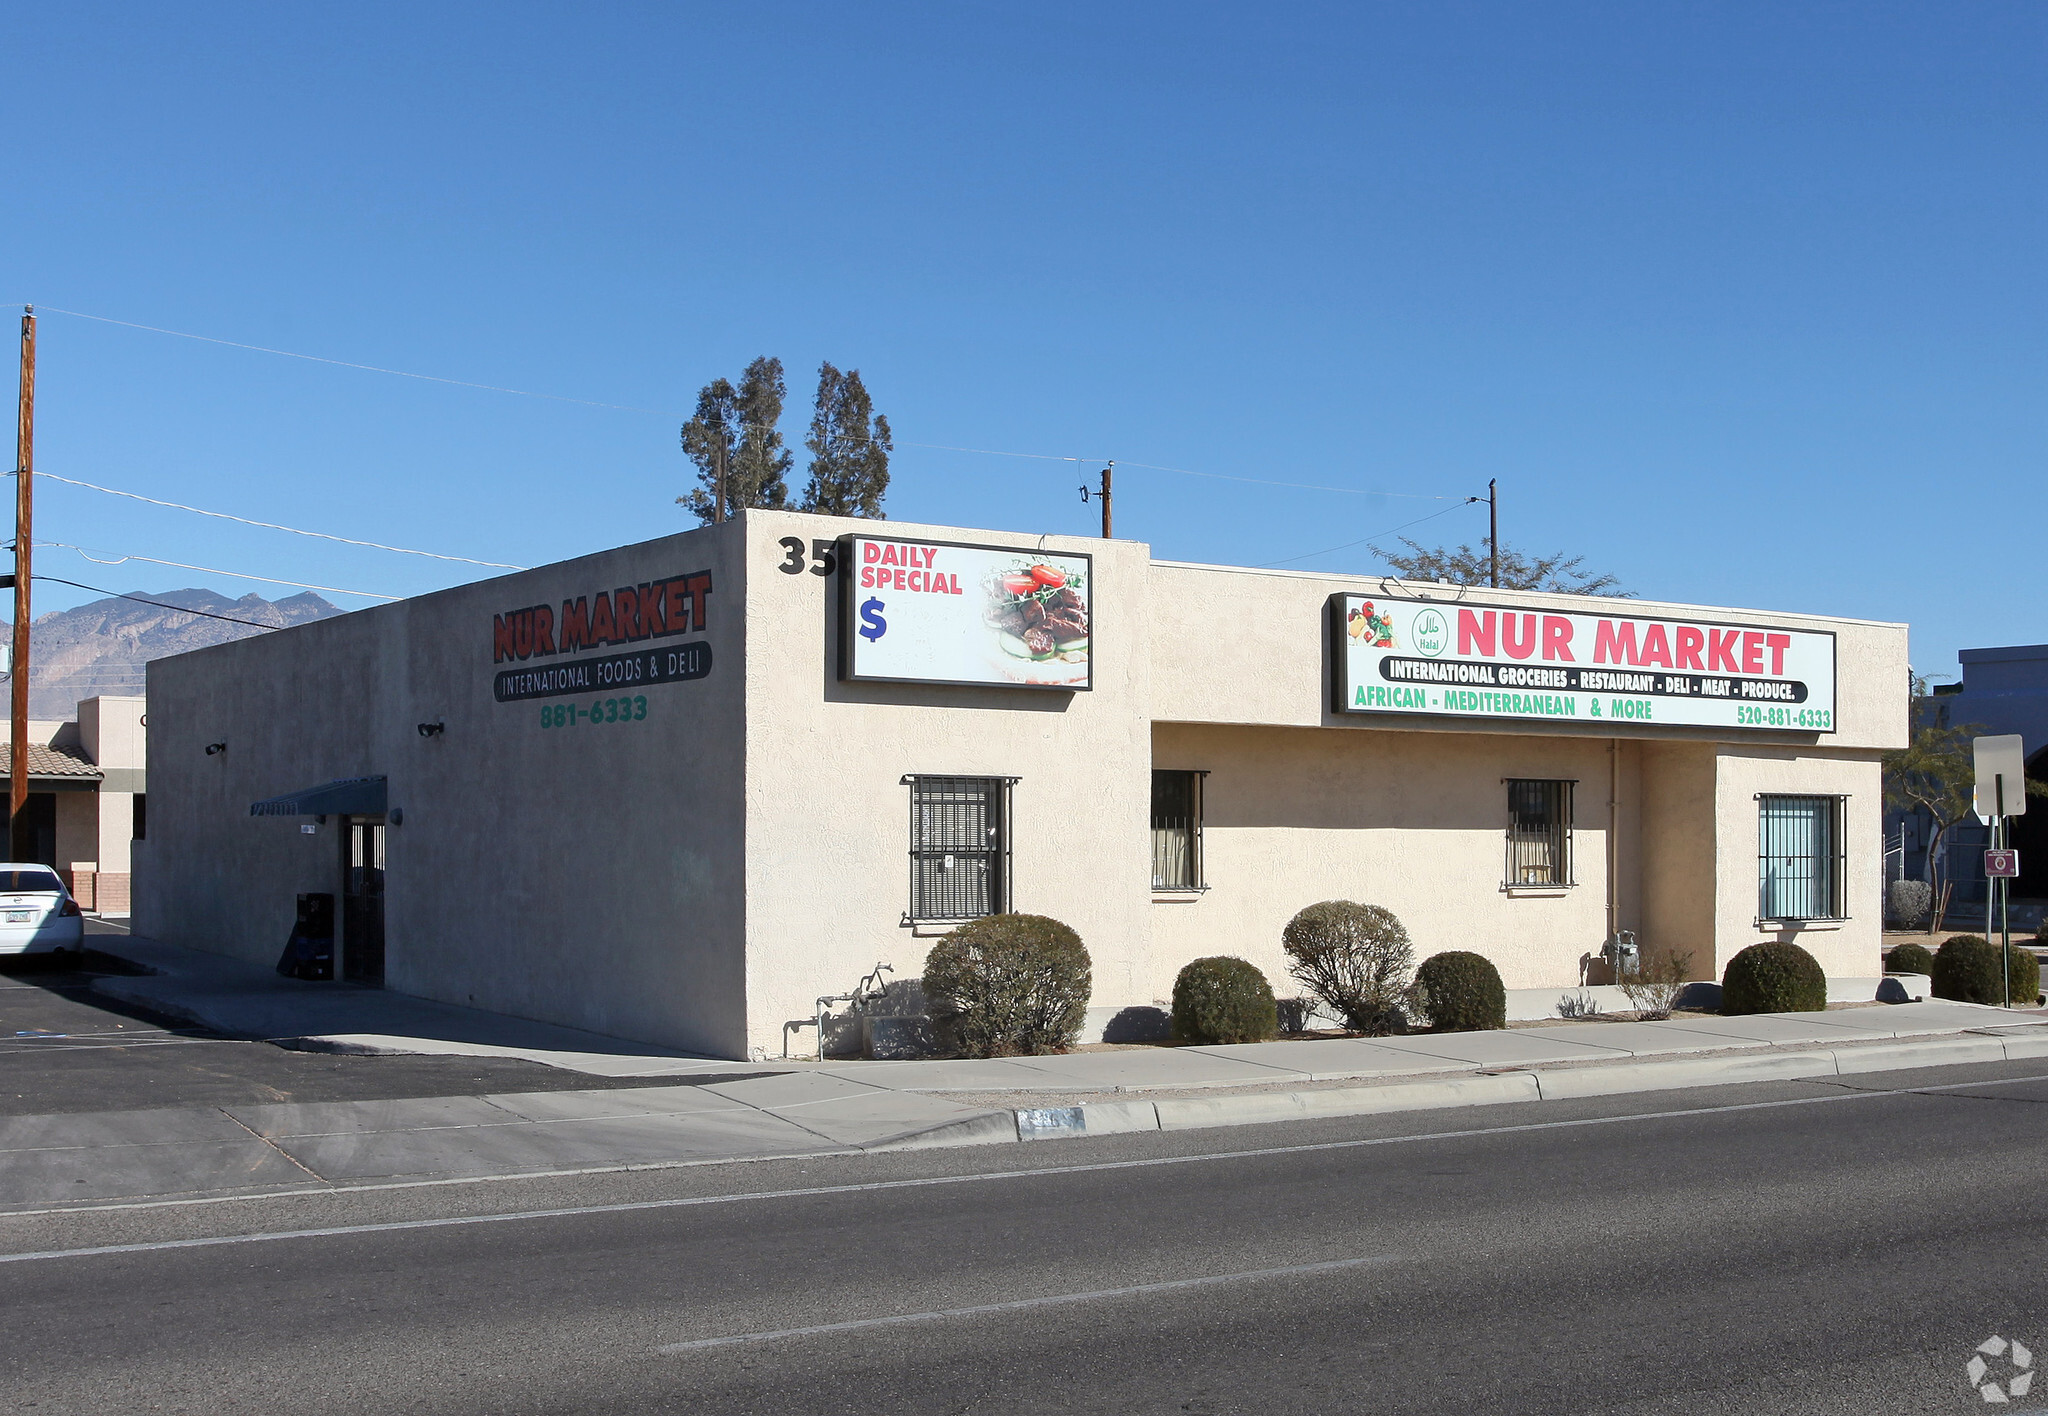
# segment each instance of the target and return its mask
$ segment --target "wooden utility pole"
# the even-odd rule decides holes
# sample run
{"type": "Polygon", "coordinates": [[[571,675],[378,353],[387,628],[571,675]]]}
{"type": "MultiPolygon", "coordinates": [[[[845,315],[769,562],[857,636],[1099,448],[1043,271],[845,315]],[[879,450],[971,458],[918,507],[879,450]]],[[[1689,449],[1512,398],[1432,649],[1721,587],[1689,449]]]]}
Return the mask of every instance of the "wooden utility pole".
{"type": "Polygon", "coordinates": [[[1112,459],[1103,469],[1099,489],[1092,490],[1084,484],[1079,491],[1084,504],[1092,498],[1100,501],[1102,520],[1102,538],[1109,539],[1112,535],[1112,487],[1114,463],[1112,459]]]}
{"type": "Polygon", "coordinates": [[[10,765],[10,848],[13,861],[27,861],[34,851],[24,818],[28,788],[28,734],[30,649],[34,379],[35,375],[35,319],[31,305],[22,316],[17,447],[17,523],[14,547],[12,650],[10,668],[11,708],[10,765]]]}
{"type": "Polygon", "coordinates": [[[721,523],[727,519],[728,491],[727,465],[728,455],[725,430],[722,421],[717,433],[715,452],[716,460],[716,477],[714,521],[721,523]]]}
{"type": "Polygon", "coordinates": [[[1497,479],[1490,479],[1489,486],[1490,527],[1489,538],[1489,546],[1491,563],[1490,574],[1491,588],[1499,589],[1500,561],[1498,538],[1498,518],[1497,479]]]}

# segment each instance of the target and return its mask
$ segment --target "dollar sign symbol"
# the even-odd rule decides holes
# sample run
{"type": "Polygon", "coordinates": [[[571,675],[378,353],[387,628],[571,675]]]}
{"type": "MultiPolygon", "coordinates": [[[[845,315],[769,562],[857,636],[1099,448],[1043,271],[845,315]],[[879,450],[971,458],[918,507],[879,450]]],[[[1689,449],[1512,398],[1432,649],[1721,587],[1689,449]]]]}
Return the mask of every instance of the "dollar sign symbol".
{"type": "Polygon", "coordinates": [[[886,630],[886,624],[881,613],[884,606],[878,598],[869,598],[861,607],[862,626],[857,633],[871,642],[878,640],[886,630]]]}

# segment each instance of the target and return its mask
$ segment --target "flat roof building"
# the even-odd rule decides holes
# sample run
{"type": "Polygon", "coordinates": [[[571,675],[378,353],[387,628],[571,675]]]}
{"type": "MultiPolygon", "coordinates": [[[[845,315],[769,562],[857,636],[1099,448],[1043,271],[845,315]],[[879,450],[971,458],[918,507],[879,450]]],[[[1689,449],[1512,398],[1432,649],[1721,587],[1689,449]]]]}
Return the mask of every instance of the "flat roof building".
{"type": "Polygon", "coordinates": [[[298,892],[340,896],[342,973],[409,993],[720,1055],[808,1051],[816,998],[847,991],[880,960],[913,979],[933,939],[967,917],[1008,909],[1053,916],[1078,929],[1094,959],[1093,1025],[1165,999],[1182,964],[1211,953],[1248,957],[1289,995],[1279,932],[1301,906],[1332,897],[1382,904],[1408,924],[1420,957],[1454,947],[1488,955],[1510,987],[1576,987],[1620,931],[1712,978],[1738,948],[1795,937],[1835,976],[1880,973],[1880,754],[1906,739],[1905,627],[1814,616],[1153,561],[1145,544],[747,511],[732,521],[151,663],[148,730],[158,804],[137,854],[138,932],[267,963],[291,931],[298,892]]]}

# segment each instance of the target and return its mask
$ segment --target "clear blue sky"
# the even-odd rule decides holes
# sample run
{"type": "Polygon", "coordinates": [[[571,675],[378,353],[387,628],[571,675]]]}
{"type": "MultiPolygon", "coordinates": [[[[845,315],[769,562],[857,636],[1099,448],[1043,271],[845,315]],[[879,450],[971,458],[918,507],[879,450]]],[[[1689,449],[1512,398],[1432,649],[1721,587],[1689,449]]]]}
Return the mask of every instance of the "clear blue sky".
{"type": "MultiPolygon", "coordinates": [[[[789,441],[799,445],[819,360],[859,368],[900,441],[1120,459],[1118,528],[1169,558],[1261,564],[1368,537],[1450,504],[1261,486],[1137,468],[1137,462],[1339,488],[1460,497],[1500,478],[1509,544],[1577,553],[1645,596],[1911,621],[1918,667],[1952,672],[1957,647],[2048,640],[2038,559],[2048,364],[2048,7],[2014,4],[1407,5],[952,5],[15,7],[10,14],[0,298],[400,369],[655,410],[688,410],[699,385],[770,352],[790,366],[789,441]]],[[[676,417],[509,396],[272,357],[50,314],[42,321],[40,469],[300,527],[531,565],[687,526],[676,417]]],[[[482,572],[218,523],[46,484],[38,538],[352,589],[409,594],[482,572]]],[[[1084,533],[1075,466],[901,446],[887,508],[898,519],[1084,533]]],[[[293,592],[254,581],[44,552],[38,568],[116,589],[293,592]]],[[[1482,538],[1484,512],[1465,508],[1412,530],[1429,541],[1482,538]]],[[[1371,569],[1362,546],[1292,562],[1304,569],[1371,569]]],[[[40,609],[92,598],[43,587],[40,609]]]]}

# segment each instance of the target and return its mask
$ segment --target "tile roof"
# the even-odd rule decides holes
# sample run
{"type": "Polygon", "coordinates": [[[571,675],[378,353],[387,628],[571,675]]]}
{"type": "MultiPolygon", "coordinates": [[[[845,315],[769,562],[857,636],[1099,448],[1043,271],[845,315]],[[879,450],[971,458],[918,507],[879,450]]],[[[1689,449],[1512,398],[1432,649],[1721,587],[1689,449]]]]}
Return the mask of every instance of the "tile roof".
{"type": "MultiPolygon", "coordinates": [[[[72,750],[52,747],[44,744],[30,743],[28,749],[28,769],[30,777],[100,780],[103,776],[99,769],[81,754],[72,750]]],[[[4,778],[11,770],[11,745],[0,739],[0,778],[4,778]]]]}

